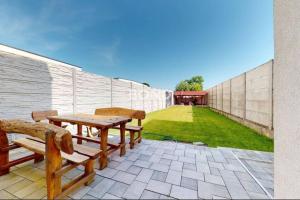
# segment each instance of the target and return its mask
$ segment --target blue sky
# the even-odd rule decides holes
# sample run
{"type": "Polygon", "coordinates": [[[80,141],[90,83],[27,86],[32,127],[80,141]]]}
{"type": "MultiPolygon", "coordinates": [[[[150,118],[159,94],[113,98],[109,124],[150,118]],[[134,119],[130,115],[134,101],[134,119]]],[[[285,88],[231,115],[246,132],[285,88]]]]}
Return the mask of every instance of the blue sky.
{"type": "Polygon", "coordinates": [[[19,1],[11,0],[7,1],[1,0],[0,5],[0,43],[30,51],[80,66],[86,71],[112,77],[119,77],[147,83],[154,87],[160,88],[173,89],[180,80],[187,79],[195,75],[202,75],[205,80],[204,87],[207,88],[259,65],[273,58],[274,51],[273,36],[273,2],[269,0],[148,0],[94,0],[84,1],[75,0],[39,1],[33,0],[19,1]]]}

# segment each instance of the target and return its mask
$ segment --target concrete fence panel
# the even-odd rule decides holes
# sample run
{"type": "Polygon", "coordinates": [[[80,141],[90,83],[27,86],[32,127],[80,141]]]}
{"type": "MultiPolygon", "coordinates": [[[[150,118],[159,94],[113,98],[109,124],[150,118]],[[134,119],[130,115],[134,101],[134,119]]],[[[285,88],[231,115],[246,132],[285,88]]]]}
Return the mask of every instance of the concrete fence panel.
{"type": "Polygon", "coordinates": [[[171,104],[173,92],[169,91],[152,88],[141,84],[130,81],[114,79],[82,71],[79,67],[27,52],[2,45],[0,45],[0,118],[15,118],[31,120],[31,111],[55,109],[59,111],[59,114],[65,114],[82,112],[87,113],[94,113],[95,108],[116,106],[121,107],[137,109],[143,109],[149,112],[165,108],[171,104]]]}
{"type": "Polygon", "coordinates": [[[217,104],[216,108],[219,110],[223,110],[223,89],[222,84],[218,84],[220,85],[217,85],[217,104]]]}
{"type": "Polygon", "coordinates": [[[223,102],[223,107],[222,111],[228,113],[230,113],[231,109],[231,82],[232,81],[228,80],[224,82],[223,83],[223,94],[222,92],[223,96],[222,95],[223,102]]]}
{"type": "Polygon", "coordinates": [[[243,74],[241,75],[236,77],[231,80],[231,114],[232,114],[238,117],[243,118],[245,117],[245,78],[245,74],[243,74]]]}
{"type": "Polygon", "coordinates": [[[79,112],[80,113],[84,112],[89,113],[94,113],[96,108],[109,107],[111,106],[111,79],[109,78],[85,72],[80,71],[76,71],[74,78],[76,81],[76,103],[75,112],[79,112]]]}
{"type": "Polygon", "coordinates": [[[246,76],[246,119],[267,126],[272,127],[272,62],[268,62],[248,72],[246,76]]]}

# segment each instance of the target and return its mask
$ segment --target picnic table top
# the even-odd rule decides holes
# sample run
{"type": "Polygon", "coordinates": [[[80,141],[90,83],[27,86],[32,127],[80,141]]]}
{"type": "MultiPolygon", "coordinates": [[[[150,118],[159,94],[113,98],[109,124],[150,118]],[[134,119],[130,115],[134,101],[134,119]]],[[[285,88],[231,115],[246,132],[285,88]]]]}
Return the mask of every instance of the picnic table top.
{"type": "Polygon", "coordinates": [[[131,121],[132,119],[127,117],[119,116],[107,116],[101,115],[85,114],[81,113],[79,114],[71,114],[67,115],[51,116],[47,117],[49,121],[50,120],[56,122],[66,122],[74,124],[89,126],[99,128],[110,128],[121,124],[122,123],[126,123],[131,121]]]}

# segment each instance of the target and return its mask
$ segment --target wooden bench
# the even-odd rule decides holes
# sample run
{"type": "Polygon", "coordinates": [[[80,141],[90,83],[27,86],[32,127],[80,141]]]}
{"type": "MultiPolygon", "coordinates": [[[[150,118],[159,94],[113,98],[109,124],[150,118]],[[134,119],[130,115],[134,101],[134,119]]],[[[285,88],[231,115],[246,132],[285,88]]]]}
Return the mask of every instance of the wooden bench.
{"type": "MultiPolygon", "coordinates": [[[[139,110],[135,110],[117,107],[114,107],[110,108],[100,108],[95,110],[95,115],[115,116],[121,116],[128,117],[132,119],[137,119],[138,121],[138,126],[128,125],[126,125],[125,130],[130,132],[130,147],[131,149],[134,148],[135,143],[140,143],[142,139],[142,137],[141,133],[143,129],[142,124],[142,120],[145,119],[146,115],[145,111],[139,110]],[[135,133],[138,133],[138,135],[135,139],[135,133]]],[[[120,129],[119,125],[115,127],[115,129],[120,129]]],[[[89,135],[91,135],[91,129],[87,132],[89,132],[89,135]]]]}
{"type": "Polygon", "coordinates": [[[46,159],[46,171],[47,193],[47,199],[60,199],[70,193],[75,189],[82,185],[88,185],[93,181],[95,174],[93,166],[95,158],[99,156],[101,152],[100,150],[81,145],[73,144],[71,133],[65,129],[56,126],[51,124],[26,122],[21,120],[0,120],[0,176],[9,173],[10,167],[34,159],[35,163],[43,160],[45,154],[46,159]],[[80,165],[83,165],[85,169],[83,173],[68,183],[62,186],[61,179],[62,175],[80,165]],[[9,162],[9,151],[21,147],[23,147],[35,153],[9,162]],[[9,144],[7,136],[10,133],[18,133],[28,135],[27,137],[15,140],[12,144],[9,144]],[[67,161],[65,163],[61,162],[63,158],[67,161]]]}

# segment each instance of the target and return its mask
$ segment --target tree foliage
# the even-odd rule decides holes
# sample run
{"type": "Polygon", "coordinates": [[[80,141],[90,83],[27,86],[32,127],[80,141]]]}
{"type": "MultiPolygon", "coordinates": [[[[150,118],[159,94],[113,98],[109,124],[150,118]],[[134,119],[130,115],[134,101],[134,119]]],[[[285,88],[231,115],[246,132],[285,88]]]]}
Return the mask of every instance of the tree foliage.
{"type": "Polygon", "coordinates": [[[204,80],[202,76],[195,76],[190,79],[179,82],[176,87],[176,91],[201,91],[203,88],[203,84],[204,80]]]}

